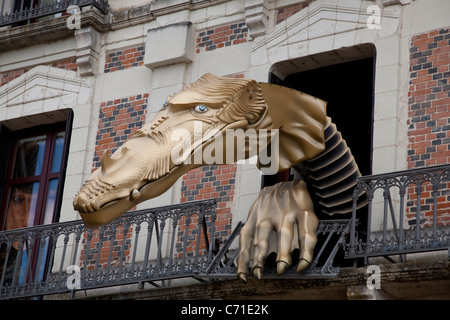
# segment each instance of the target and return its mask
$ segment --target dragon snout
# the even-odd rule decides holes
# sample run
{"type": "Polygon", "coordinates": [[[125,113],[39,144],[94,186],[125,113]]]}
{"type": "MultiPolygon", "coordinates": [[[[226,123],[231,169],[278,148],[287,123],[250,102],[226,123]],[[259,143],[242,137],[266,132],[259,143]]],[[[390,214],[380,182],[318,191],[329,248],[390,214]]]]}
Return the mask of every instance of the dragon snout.
{"type": "Polygon", "coordinates": [[[129,201],[134,201],[141,197],[141,191],[137,189],[133,189],[129,192],[126,188],[120,188],[113,184],[106,183],[100,179],[96,178],[91,180],[85,184],[75,196],[73,203],[73,206],[75,210],[81,213],[91,213],[99,211],[103,208],[111,205],[121,199],[126,199],[129,201]]]}
{"type": "Polygon", "coordinates": [[[82,192],[81,192],[76,195],[76,196],[73,202],[74,209],[80,212],[81,213],[91,213],[100,210],[100,207],[95,199],[91,199],[86,193],[82,192]]]}

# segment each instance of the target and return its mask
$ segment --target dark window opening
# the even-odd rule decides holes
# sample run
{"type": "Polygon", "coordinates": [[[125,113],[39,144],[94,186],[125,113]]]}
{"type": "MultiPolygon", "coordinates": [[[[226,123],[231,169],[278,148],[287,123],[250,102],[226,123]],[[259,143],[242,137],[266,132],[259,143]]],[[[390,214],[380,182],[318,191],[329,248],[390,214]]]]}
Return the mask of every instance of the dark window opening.
{"type": "MultiPolygon", "coordinates": [[[[18,14],[20,15],[25,13],[23,12],[30,10],[39,5],[39,0],[15,0],[14,3],[13,10],[13,14],[18,14]]],[[[36,19],[32,19],[30,20],[25,20],[17,22],[12,25],[14,27],[25,25],[31,23],[36,22],[36,19]]]]}
{"type": "MultiPolygon", "coordinates": [[[[297,90],[327,101],[327,114],[341,133],[352,153],[362,175],[370,175],[372,171],[372,143],[374,76],[375,57],[358,60],[290,74],[282,80],[270,73],[270,82],[297,90]]],[[[281,181],[287,181],[293,179],[294,175],[288,172],[284,172],[274,175],[262,175],[262,187],[274,184],[281,181]]],[[[322,212],[315,195],[311,191],[311,196],[315,205],[316,214],[320,220],[335,219],[350,219],[352,213],[328,215],[322,212]]],[[[367,224],[367,211],[366,206],[358,210],[357,215],[360,222],[359,233],[364,242],[365,228],[367,224]]],[[[343,259],[342,251],[335,259],[336,264],[342,266],[353,263],[343,259]]],[[[320,247],[318,243],[315,248],[320,247]]]]}
{"type": "Polygon", "coordinates": [[[287,77],[284,82],[285,86],[304,92],[321,99],[327,101],[327,114],[335,124],[350,148],[362,175],[367,175],[371,174],[372,154],[372,129],[373,81],[374,77],[373,72],[373,67],[374,63],[373,58],[369,58],[350,62],[348,62],[294,74],[287,77]]]}
{"type": "MultiPolygon", "coordinates": [[[[67,117],[67,121],[54,124],[49,124],[12,132],[5,125],[0,125],[0,142],[1,160],[0,173],[1,180],[0,191],[1,208],[0,215],[0,231],[12,230],[57,222],[59,218],[68,154],[73,111],[69,110],[67,117]]],[[[36,239],[19,239],[11,243],[1,243],[0,254],[0,275],[4,285],[12,281],[13,274],[19,272],[18,281],[25,282],[31,279],[42,279],[49,264],[48,248],[51,246],[50,237],[44,240],[36,239]]]]}
{"type": "MultiPolygon", "coordinates": [[[[282,80],[271,74],[270,82],[289,87],[327,101],[327,114],[336,125],[350,149],[362,175],[370,175],[372,170],[372,135],[373,101],[374,59],[369,58],[291,74],[282,80]]],[[[271,185],[279,181],[284,181],[292,179],[293,175],[283,172],[276,175],[269,175],[263,176],[263,186],[271,185]]]]}

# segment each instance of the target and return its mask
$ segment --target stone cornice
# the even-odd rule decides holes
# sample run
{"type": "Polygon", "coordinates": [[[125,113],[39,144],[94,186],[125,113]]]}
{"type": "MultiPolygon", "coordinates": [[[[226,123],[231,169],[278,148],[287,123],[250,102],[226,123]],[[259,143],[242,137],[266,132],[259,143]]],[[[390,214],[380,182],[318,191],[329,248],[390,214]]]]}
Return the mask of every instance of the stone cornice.
{"type": "Polygon", "coordinates": [[[67,70],[46,66],[37,66],[29,71],[0,88],[0,101],[3,107],[8,107],[40,100],[42,100],[74,94],[78,94],[82,88],[89,89],[91,85],[89,81],[77,76],[76,71],[67,70]],[[62,83],[66,84],[62,89],[60,85],[62,83]],[[34,94],[29,94],[32,90],[34,94]]]}
{"type": "MultiPolygon", "coordinates": [[[[362,29],[367,31],[367,20],[370,15],[365,8],[359,5],[351,6],[345,6],[337,5],[332,1],[325,1],[323,2],[311,3],[311,5],[285,21],[277,25],[272,32],[263,36],[256,38],[253,47],[254,52],[265,45],[269,48],[287,45],[291,41],[295,41],[289,38],[303,32],[308,32],[307,40],[317,39],[334,34],[337,31],[326,26],[319,27],[327,21],[340,21],[340,16],[345,17],[342,21],[349,25],[345,28],[339,30],[340,33],[362,29]],[[312,32],[311,30],[313,25],[319,26],[312,32]]],[[[384,36],[394,33],[398,28],[400,12],[394,9],[385,9],[382,13],[383,22],[389,20],[393,22],[389,28],[383,28],[382,33],[384,36]]]]}
{"type": "MultiPolygon", "coordinates": [[[[91,27],[101,33],[111,30],[121,29],[130,26],[149,22],[155,20],[157,17],[186,10],[195,10],[218,4],[229,2],[231,0],[156,0],[147,5],[117,12],[110,12],[107,16],[94,9],[81,11],[81,29],[91,27]]],[[[67,28],[67,16],[30,24],[23,26],[0,30],[0,52],[3,52],[38,44],[51,42],[66,38],[75,34],[75,30],[67,28]]]]}
{"type": "MultiPolygon", "coordinates": [[[[3,52],[38,44],[51,42],[66,38],[75,34],[75,30],[67,28],[67,16],[66,16],[18,27],[10,28],[0,31],[0,52],[3,52]]],[[[95,9],[84,11],[81,12],[81,28],[91,27],[100,32],[105,32],[110,30],[109,16],[101,13],[95,9]]]]}
{"type": "Polygon", "coordinates": [[[154,20],[158,17],[186,10],[192,11],[219,4],[228,2],[231,0],[156,0],[147,5],[116,12],[111,12],[111,28],[114,30],[124,28],[130,26],[149,22],[154,20]]]}

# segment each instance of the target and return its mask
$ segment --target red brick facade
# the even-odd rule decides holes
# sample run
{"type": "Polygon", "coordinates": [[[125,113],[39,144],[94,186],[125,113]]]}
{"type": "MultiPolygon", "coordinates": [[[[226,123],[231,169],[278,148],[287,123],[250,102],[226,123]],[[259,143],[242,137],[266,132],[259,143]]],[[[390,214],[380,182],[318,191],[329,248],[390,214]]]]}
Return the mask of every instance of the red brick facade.
{"type": "MultiPolygon", "coordinates": [[[[408,168],[422,167],[450,163],[450,85],[449,81],[450,75],[450,28],[444,28],[413,36],[411,40],[410,55],[410,76],[408,122],[408,168]]],[[[432,186],[429,182],[422,185],[421,201],[422,223],[428,225],[432,223],[432,186]]],[[[450,199],[447,192],[449,185],[447,189],[438,193],[437,225],[450,225],[450,199]]],[[[413,219],[417,206],[417,197],[415,193],[416,185],[411,185],[408,189],[408,215],[413,219]]]]}
{"type": "Polygon", "coordinates": [[[74,71],[78,71],[77,70],[76,58],[71,58],[67,59],[55,62],[50,65],[53,67],[68,70],[74,71]]]}
{"type": "MultiPolygon", "coordinates": [[[[2,74],[0,74],[0,87],[19,77],[30,70],[30,68],[26,69],[22,69],[10,71],[2,74]]],[[[76,58],[69,58],[67,59],[50,63],[49,65],[56,68],[59,68],[67,70],[77,71],[76,58]]]]}
{"type": "Polygon", "coordinates": [[[309,6],[309,1],[302,1],[302,2],[282,8],[277,9],[276,20],[276,24],[278,24],[303,9],[309,6]]]}
{"type": "Polygon", "coordinates": [[[100,107],[99,121],[97,135],[95,151],[93,162],[93,170],[101,165],[101,159],[104,152],[108,149],[112,152],[122,145],[124,141],[145,123],[147,105],[149,94],[148,93],[110,101],[102,103],[100,107]]]}
{"type": "Polygon", "coordinates": [[[134,67],[142,66],[144,63],[145,49],[145,45],[140,45],[129,48],[112,51],[106,53],[106,58],[105,62],[104,71],[106,73],[122,70],[134,67]]]}
{"type": "MultiPolygon", "coordinates": [[[[227,165],[214,165],[201,167],[190,171],[183,176],[181,191],[181,203],[199,200],[216,199],[217,203],[216,218],[214,223],[215,229],[215,237],[222,241],[232,232],[232,214],[231,209],[233,202],[235,186],[236,164],[229,164],[227,165]]],[[[197,229],[198,217],[194,216],[191,220],[187,231],[190,241],[186,249],[188,255],[194,253],[197,240],[197,229]]],[[[178,240],[180,243],[185,236],[186,228],[186,222],[184,217],[179,223],[178,232],[178,240]]],[[[205,241],[201,238],[199,249],[205,252],[205,241]]],[[[206,221],[207,224],[212,222],[206,221]]],[[[178,252],[177,256],[181,253],[182,252],[178,252]]]]}
{"type": "MultiPolygon", "coordinates": [[[[107,73],[127,69],[133,67],[141,66],[144,64],[145,46],[142,45],[134,47],[107,52],[105,61],[104,72],[107,73]]],[[[68,70],[77,71],[76,57],[50,63],[48,65],[54,67],[68,70]]],[[[31,68],[25,69],[15,70],[1,74],[0,75],[0,86],[4,85],[25,73],[31,68]]]]}
{"type": "MultiPolygon", "coordinates": [[[[101,160],[104,153],[108,148],[112,152],[122,145],[131,135],[145,123],[145,120],[149,94],[143,94],[125,98],[113,100],[100,104],[99,120],[92,172],[101,165],[101,160]]],[[[98,264],[102,265],[107,268],[108,258],[111,250],[111,266],[115,266],[119,264],[120,260],[119,252],[124,244],[125,249],[124,255],[125,259],[129,259],[129,250],[131,243],[131,236],[133,232],[131,226],[125,233],[122,225],[116,228],[116,235],[112,244],[110,240],[103,242],[101,248],[98,250],[98,230],[95,230],[90,240],[89,235],[85,234],[83,238],[83,248],[80,257],[83,266],[85,260],[87,269],[93,269],[98,257],[98,264]],[[86,250],[89,242],[89,253],[86,257],[86,250]],[[126,239],[125,244],[122,242],[126,239]]]]}
{"type": "Polygon", "coordinates": [[[450,157],[450,86],[449,82],[450,74],[450,33],[448,28],[413,36],[410,52],[410,73],[408,135],[409,139],[408,152],[408,167],[411,168],[449,163],[450,157]]]}
{"type": "Polygon", "coordinates": [[[238,44],[242,43],[247,42],[248,29],[245,22],[241,22],[215,28],[200,32],[197,36],[196,52],[198,53],[206,51],[213,51],[213,50],[238,44]]]}
{"type": "Polygon", "coordinates": [[[94,270],[97,264],[99,268],[107,269],[109,267],[119,266],[121,262],[120,250],[124,247],[124,256],[125,261],[122,261],[122,263],[127,261],[130,257],[131,239],[134,230],[130,227],[127,232],[124,232],[124,228],[122,225],[118,225],[115,230],[110,232],[114,235],[113,239],[110,238],[106,240],[102,239],[101,247],[98,242],[100,241],[99,234],[100,234],[99,229],[91,229],[86,233],[84,233],[82,241],[83,247],[80,253],[80,266],[85,266],[87,270],[94,270]],[[89,243],[89,252],[87,249],[89,243]]]}
{"type": "Polygon", "coordinates": [[[1,74],[0,82],[0,86],[2,86],[17,78],[28,71],[28,69],[23,69],[21,70],[16,70],[1,74]]]}
{"type": "MultiPolygon", "coordinates": [[[[198,200],[216,199],[217,203],[215,226],[215,237],[224,240],[232,231],[232,207],[234,198],[237,164],[225,164],[223,165],[214,165],[201,167],[190,171],[184,175],[182,179],[181,198],[181,203],[198,200]]],[[[181,226],[179,230],[179,240],[181,240],[185,232],[184,221],[178,225],[181,226]]],[[[228,77],[235,78],[244,78],[244,73],[229,74],[228,77]]],[[[191,222],[191,226],[188,231],[191,235],[195,230],[196,223],[191,222]]],[[[195,250],[196,237],[193,235],[190,249],[195,250]]]]}

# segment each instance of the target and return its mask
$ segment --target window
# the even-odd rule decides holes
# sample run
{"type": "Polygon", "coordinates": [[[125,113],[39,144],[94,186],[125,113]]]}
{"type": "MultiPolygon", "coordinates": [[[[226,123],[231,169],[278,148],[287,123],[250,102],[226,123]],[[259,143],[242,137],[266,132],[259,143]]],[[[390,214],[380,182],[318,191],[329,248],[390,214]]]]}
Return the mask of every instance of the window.
{"type": "MultiPolygon", "coordinates": [[[[72,111],[69,111],[67,122],[53,124],[12,132],[4,126],[0,126],[0,184],[1,209],[0,214],[0,230],[11,230],[56,222],[59,218],[60,203],[62,198],[62,188],[64,181],[71,127],[72,111]]],[[[21,284],[31,279],[41,280],[48,265],[48,249],[50,245],[50,237],[43,240],[23,237],[10,243],[1,243],[0,254],[0,277],[5,285],[13,283],[21,284]]]]}
{"type": "Polygon", "coordinates": [[[11,26],[15,27],[20,26],[39,21],[50,20],[57,17],[69,14],[64,10],[69,4],[64,3],[60,0],[12,0],[12,11],[13,19],[17,21],[11,26]]]}
{"type": "Polygon", "coordinates": [[[7,201],[3,205],[3,222],[2,229],[7,230],[52,223],[55,219],[54,214],[56,196],[58,189],[58,184],[60,177],[61,168],[65,137],[65,127],[57,126],[50,130],[33,131],[22,135],[16,134],[19,137],[15,139],[5,188],[7,201]]]}

